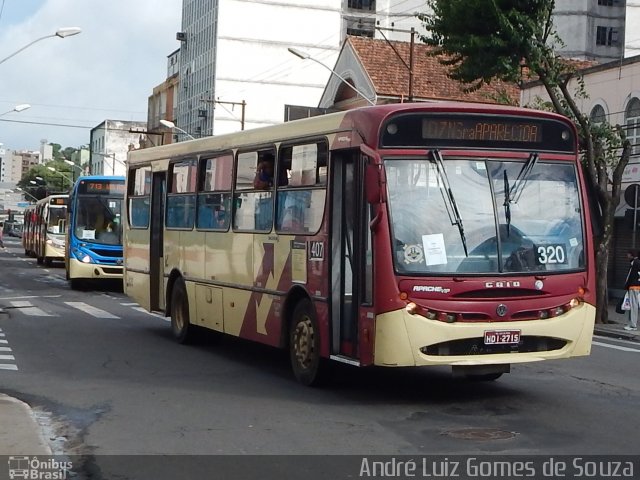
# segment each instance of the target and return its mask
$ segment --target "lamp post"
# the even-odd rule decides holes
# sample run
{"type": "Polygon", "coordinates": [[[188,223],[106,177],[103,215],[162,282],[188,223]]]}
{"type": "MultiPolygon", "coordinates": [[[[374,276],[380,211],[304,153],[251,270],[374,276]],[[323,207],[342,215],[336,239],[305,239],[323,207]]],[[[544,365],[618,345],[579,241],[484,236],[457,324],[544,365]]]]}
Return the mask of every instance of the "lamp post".
{"type": "MultiPolygon", "coordinates": [[[[48,194],[47,183],[45,179],[39,176],[35,176],[35,180],[29,180],[29,183],[35,186],[36,186],[36,193],[40,196],[42,192],[42,194],[41,198],[45,198],[48,194]]],[[[34,198],[38,198],[36,197],[34,196],[34,198]]]]}
{"type": "Polygon", "coordinates": [[[42,37],[36,39],[29,43],[10,55],[0,60],[0,64],[3,63],[24,50],[36,43],[45,39],[55,37],[64,38],[75,35],[81,33],[81,29],[77,27],[64,27],[58,29],[54,34],[46,35],[42,37]]]}
{"type": "MultiPolygon", "coordinates": [[[[82,176],[83,172],[83,169],[71,160],[64,159],[63,161],[70,166],[78,169],[79,171],[80,169],[80,175],[78,176],[82,176]]],[[[72,177],[75,184],[75,174],[72,170],[72,177]]]]}
{"type": "Polygon", "coordinates": [[[178,127],[172,122],[168,120],[163,119],[159,120],[160,124],[168,128],[179,131],[188,137],[193,140],[195,140],[195,137],[194,137],[190,134],[184,130],[178,127]]]}
{"type": "Polygon", "coordinates": [[[304,60],[311,60],[317,63],[327,69],[345,84],[359,95],[363,97],[370,105],[376,105],[376,103],[370,99],[359,90],[340,75],[328,66],[320,61],[312,57],[307,53],[303,52],[292,47],[288,47],[288,51],[294,55],[304,60]]]}
{"type": "Polygon", "coordinates": [[[38,199],[28,192],[19,187],[16,187],[16,191],[17,190],[24,195],[28,195],[30,197],[36,202],[38,201],[38,199]]]}
{"type": "Polygon", "coordinates": [[[27,104],[19,104],[21,105],[16,105],[14,108],[10,110],[0,114],[0,117],[13,112],[21,112],[31,107],[31,105],[27,104]]]}
{"type": "MultiPolygon", "coordinates": [[[[70,185],[73,185],[74,181],[73,179],[59,171],[52,167],[48,166],[46,168],[51,171],[58,174],[69,182],[70,182],[70,185]]],[[[61,190],[64,190],[64,186],[62,182],[61,183],[61,190]]]]}

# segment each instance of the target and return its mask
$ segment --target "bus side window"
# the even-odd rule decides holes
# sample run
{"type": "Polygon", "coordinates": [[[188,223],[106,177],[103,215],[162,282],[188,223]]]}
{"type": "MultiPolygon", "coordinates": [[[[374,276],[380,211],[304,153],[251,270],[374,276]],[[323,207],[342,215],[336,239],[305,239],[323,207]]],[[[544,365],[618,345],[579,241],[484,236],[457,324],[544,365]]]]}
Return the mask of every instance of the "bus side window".
{"type": "Polygon", "coordinates": [[[230,153],[222,156],[200,160],[199,184],[198,189],[196,227],[201,229],[227,230],[230,222],[230,211],[233,165],[233,157],[230,153]]]}
{"type": "Polygon", "coordinates": [[[132,228],[143,228],[145,229],[149,227],[150,211],[151,175],[151,167],[142,167],[136,169],[130,173],[129,198],[129,223],[132,228]]]}
{"type": "Polygon", "coordinates": [[[325,142],[281,147],[278,162],[278,177],[276,230],[288,233],[314,233],[318,231],[323,217],[326,194],[327,162],[328,148],[325,142]]]}

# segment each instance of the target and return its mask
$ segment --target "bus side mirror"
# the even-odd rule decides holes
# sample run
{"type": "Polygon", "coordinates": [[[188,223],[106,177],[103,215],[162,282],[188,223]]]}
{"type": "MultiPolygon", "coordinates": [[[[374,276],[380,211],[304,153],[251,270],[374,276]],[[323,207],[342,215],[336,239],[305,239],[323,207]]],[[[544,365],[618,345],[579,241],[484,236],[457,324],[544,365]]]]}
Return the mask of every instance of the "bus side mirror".
{"type": "Polygon", "coordinates": [[[380,179],[381,171],[379,167],[375,165],[367,164],[365,172],[365,186],[367,203],[376,204],[382,201],[381,177],[380,179]]]}

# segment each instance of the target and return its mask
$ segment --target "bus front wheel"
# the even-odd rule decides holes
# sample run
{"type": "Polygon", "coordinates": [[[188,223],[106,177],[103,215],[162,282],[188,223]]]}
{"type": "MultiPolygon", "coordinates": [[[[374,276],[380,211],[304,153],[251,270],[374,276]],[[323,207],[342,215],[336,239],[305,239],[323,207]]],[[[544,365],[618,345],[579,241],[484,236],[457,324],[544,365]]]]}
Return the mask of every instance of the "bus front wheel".
{"type": "Polygon", "coordinates": [[[180,278],[175,282],[171,297],[171,325],[173,334],[177,341],[182,344],[187,344],[193,340],[194,332],[195,327],[189,322],[189,308],[185,282],[180,278]]]}
{"type": "Polygon", "coordinates": [[[321,380],[321,369],[322,365],[320,355],[320,341],[318,324],[313,306],[309,298],[299,302],[295,307],[290,327],[289,336],[289,341],[290,359],[294,375],[299,382],[308,386],[316,384],[321,380]]]}

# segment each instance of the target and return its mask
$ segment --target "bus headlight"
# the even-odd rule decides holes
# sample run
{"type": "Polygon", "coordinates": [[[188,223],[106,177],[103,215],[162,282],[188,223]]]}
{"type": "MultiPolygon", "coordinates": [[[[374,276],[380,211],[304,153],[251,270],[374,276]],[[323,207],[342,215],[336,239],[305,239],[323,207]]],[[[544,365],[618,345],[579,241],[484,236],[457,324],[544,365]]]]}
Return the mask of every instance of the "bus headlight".
{"type": "Polygon", "coordinates": [[[85,263],[93,263],[91,256],[77,249],[74,249],[73,253],[76,259],[77,258],[80,262],[85,263]]]}

